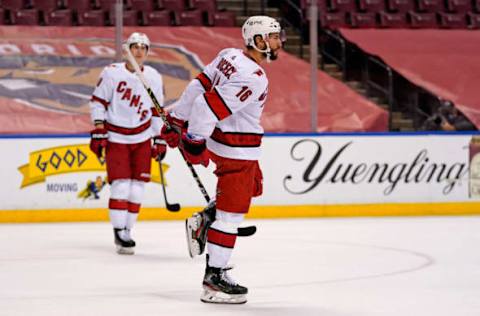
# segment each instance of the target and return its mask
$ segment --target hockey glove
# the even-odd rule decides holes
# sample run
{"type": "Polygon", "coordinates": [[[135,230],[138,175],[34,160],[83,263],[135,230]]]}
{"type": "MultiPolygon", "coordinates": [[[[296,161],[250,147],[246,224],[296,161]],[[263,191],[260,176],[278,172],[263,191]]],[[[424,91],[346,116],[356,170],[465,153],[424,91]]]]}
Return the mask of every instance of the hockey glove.
{"type": "Polygon", "coordinates": [[[182,132],[186,130],[187,123],[183,120],[177,119],[169,115],[167,115],[167,120],[170,124],[170,128],[168,130],[165,124],[162,128],[160,138],[161,138],[166,141],[169,147],[173,148],[178,147],[180,141],[181,135],[182,132]]]}
{"type": "Polygon", "coordinates": [[[108,133],[106,129],[104,128],[97,128],[91,131],[90,150],[99,158],[103,157],[104,151],[106,147],[108,138],[108,133]]]}
{"type": "Polygon", "coordinates": [[[151,157],[158,161],[162,161],[165,157],[167,149],[166,142],[158,136],[157,136],[153,138],[153,143],[151,153],[151,157]]]}
{"type": "Polygon", "coordinates": [[[185,158],[189,163],[194,164],[200,164],[207,168],[209,162],[209,155],[208,151],[206,147],[206,143],[205,139],[193,136],[184,131],[181,139],[180,148],[185,158]]]}

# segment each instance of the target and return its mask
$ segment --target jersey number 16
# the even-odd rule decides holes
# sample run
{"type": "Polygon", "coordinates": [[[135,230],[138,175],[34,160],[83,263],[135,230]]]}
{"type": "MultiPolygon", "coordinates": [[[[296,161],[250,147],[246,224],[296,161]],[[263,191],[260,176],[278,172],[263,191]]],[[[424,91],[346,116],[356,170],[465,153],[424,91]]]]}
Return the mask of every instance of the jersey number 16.
{"type": "Polygon", "coordinates": [[[242,88],[236,95],[240,100],[240,101],[244,102],[252,93],[252,92],[247,86],[243,86],[242,88]]]}

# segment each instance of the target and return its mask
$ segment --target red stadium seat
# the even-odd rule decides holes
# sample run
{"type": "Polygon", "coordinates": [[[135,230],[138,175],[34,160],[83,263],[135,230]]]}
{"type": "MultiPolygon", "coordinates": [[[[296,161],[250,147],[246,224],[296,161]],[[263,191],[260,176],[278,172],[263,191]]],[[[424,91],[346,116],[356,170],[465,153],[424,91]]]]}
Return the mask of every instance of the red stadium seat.
{"type": "Polygon", "coordinates": [[[191,4],[193,8],[198,10],[202,12],[203,15],[207,25],[212,25],[214,24],[213,17],[214,14],[217,10],[217,5],[215,0],[191,0],[191,4]]]}
{"type": "Polygon", "coordinates": [[[419,13],[420,12],[438,12],[443,11],[443,5],[442,0],[417,0],[417,5],[419,13]]]}
{"type": "Polygon", "coordinates": [[[92,10],[81,13],[80,12],[77,16],[77,22],[79,25],[88,26],[102,26],[106,25],[108,20],[107,19],[106,13],[102,10],[92,10]]]}
{"type": "Polygon", "coordinates": [[[36,9],[23,9],[11,13],[11,20],[12,24],[21,25],[38,25],[39,23],[39,11],[36,9]]]}
{"type": "MultiPolygon", "coordinates": [[[[97,6],[105,11],[115,10],[115,5],[117,1],[118,0],[94,0],[97,2],[95,6],[97,7],[97,6]]],[[[130,9],[131,7],[131,5],[130,0],[123,0],[123,9],[130,9]]]]}
{"type": "Polygon", "coordinates": [[[349,15],[350,24],[352,27],[359,28],[372,28],[376,26],[375,13],[371,12],[364,13],[356,12],[350,12],[349,15]]]}
{"type": "MultiPolygon", "coordinates": [[[[126,10],[124,11],[123,12],[123,25],[128,26],[135,26],[139,25],[139,16],[137,11],[135,10],[126,10]]],[[[115,20],[116,16],[114,8],[108,12],[108,13],[110,25],[115,25],[115,20]]]]}
{"type": "Polygon", "coordinates": [[[466,13],[472,9],[471,1],[467,0],[446,0],[446,8],[448,12],[466,13]]]}
{"type": "Polygon", "coordinates": [[[179,25],[188,26],[200,26],[204,25],[202,12],[199,10],[187,10],[189,11],[184,11],[180,13],[179,18],[179,25]]]}
{"type": "Polygon", "coordinates": [[[22,0],[2,0],[1,3],[1,7],[8,10],[15,11],[25,8],[24,1],[22,0]]]}
{"type": "Polygon", "coordinates": [[[226,11],[218,11],[220,12],[215,12],[213,15],[213,22],[214,26],[225,27],[233,27],[237,24],[236,23],[235,13],[226,11]]]}
{"type": "Polygon", "coordinates": [[[84,13],[85,12],[90,11],[94,8],[91,5],[90,1],[80,0],[64,0],[64,4],[67,8],[72,9],[75,13],[80,14],[84,13]]]}
{"type": "Polygon", "coordinates": [[[173,20],[175,25],[179,25],[180,23],[180,13],[187,10],[187,8],[184,1],[182,0],[162,0],[162,8],[168,11],[171,11],[173,15],[173,20]]]}
{"type": "Polygon", "coordinates": [[[386,1],[387,7],[387,9],[392,12],[402,12],[406,13],[406,12],[415,10],[415,7],[414,0],[388,0],[386,1]]]}
{"type": "Polygon", "coordinates": [[[56,0],[31,0],[31,3],[32,7],[40,10],[44,12],[48,12],[53,11],[60,8],[61,2],[62,1],[56,0]]]}
{"type": "Polygon", "coordinates": [[[170,12],[166,10],[162,10],[158,11],[153,11],[147,14],[143,22],[145,24],[143,25],[160,26],[171,26],[172,24],[172,20],[170,12]]]}
{"type": "Polygon", "coordinates": [[[344,12],[339,12],[335,13],[327,13],[321,14],[319,15],[320,25],[321,27],[330,28],[331,28],[345,27],[349,25],[346,23],[345,14],[344,12]]]}
{"type": "Polygon", "coordinates": [[[197,9],[201,11],[213,12],[217,11],[217,5],[216,0],[191,0],[191,4],[192,8],[197,9]]]}
{"type": "Polygon", "coordinates": [[[63,10],[58,10],[47,12],[44,13],[44,19],[45,25],[60,26],[69,26],[73,25],[73,11],[70,9],[61,9],[63,10]]]}
{"type": "Polygon", "coordinates": [[[6,11],[2,8],[0,8],[0,25],[2,25],[6,24],[6,11]]]}
{"type": "Polygon", "coordinates": [[[477,14],[470,12],[468,13],[467,14],[468,28],[475,29],[479,29],[480,27],[480,14],[477,14]]]}
{"type": "Polygon", "coordinates": [[[406,14],[404,13],[391,13],[383,12],[383,11],[378,13],[379,21],[379,25],[380,27],[389,28],[404,28],[408,27],[408,24],[406,18],[406,14]]]}
{"type": "Polygon", "coordinates": [[[472,7],[473,11],[478,13],[479,11],[480,13],[480,0],[473,0],[473,4],[472,7]]]}
{"type": "Polygon", "coordinates": [[[436,15],[435,13],[421,13],[410,11],[407,15],[410,27],[415,28],[437,28],[436,15]]]}
{"type": "Polygon", "coordinates": [[[439,21],[440,27],[445,28],[466,28],[467,26],[467,22],[466,15],[462,13],[454,14],[456,13],[450,13],[440,12],[438,13],[439,17],[439,21]]]}
{"type": "Polygon", "coordinates": [[[157,9],[157,5],[156,1],[152,0],[130,0],[131,6],[133,10],[136,10],[140,12],[147,13],[151,12],[157,9]]]}
{"type": "Polygon", "coordinates": [[[330,0],[329,10],[333,11],[352,12],[356,11],[355,4],[354,0],[330,0]]]}
{"type": "Polygon", "coordinates": [[[385,4],[384,0],[358,0],[358,7],[360,11],[374,12],[383,11],[385,8],[385,4]]]}

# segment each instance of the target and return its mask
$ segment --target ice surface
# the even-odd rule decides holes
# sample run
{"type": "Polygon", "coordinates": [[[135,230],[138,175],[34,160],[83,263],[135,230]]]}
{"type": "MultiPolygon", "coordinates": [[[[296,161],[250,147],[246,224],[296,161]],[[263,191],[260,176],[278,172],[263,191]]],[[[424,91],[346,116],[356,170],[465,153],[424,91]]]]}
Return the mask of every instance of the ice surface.
{"type": "Polygon", "coordinates": [[[180,221],[137,222],[134,232],[137,247],[135,256],[119,256],[114,251],[112,230],[109,223],[18,224],[0,225],[0,315],[176,315],[238,315],[273,316],[281,315],[360,316],[386,315],[391,316],[476,316],[480,315],[480,216],[465,217],[429,217],[255,220],[245,224],[256,224],[259,232],[251,238],[238,238],[232,261],[236,266],[231,275],[241,284],[249,287],[248,302],[244,305],[232,306],[205,304],[199,301],[204,267],[204,256],[192,260],[188,257],[184,232],[184,223],[180,221]]]}

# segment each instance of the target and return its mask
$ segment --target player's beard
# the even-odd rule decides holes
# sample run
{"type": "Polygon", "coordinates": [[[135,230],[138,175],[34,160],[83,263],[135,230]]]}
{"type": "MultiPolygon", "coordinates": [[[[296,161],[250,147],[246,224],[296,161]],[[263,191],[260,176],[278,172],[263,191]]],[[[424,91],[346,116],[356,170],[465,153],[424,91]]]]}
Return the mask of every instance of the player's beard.
{"type": "Polygon", "coordinates": [[[276,49],[275,51],[271,50],[270,53],[263,53],[265,58],[267,58],[268,55],[270,57],[268,58],[272,61],[277,60],[278,58],[278,52],[276,49]]]}

